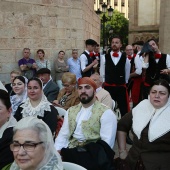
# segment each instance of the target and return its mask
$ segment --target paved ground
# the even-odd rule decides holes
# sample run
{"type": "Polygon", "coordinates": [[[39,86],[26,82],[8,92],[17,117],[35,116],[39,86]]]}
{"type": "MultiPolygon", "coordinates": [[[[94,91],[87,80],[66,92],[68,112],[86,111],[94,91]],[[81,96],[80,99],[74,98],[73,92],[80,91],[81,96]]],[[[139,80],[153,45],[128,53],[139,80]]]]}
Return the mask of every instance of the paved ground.
{"type": "MultiPolygon", "coordinates": [[[[114,158],[120,157],[119,156],[118,148],[117,141],[116,139],[115,144],[115,145],[113,149],[115,153],[115,157],[114,158]]],[[[127,144],[127,149],[129,150],[131,147],[132,146],[127,144]]],[[[131,139],[133,139],[131,132],[129,134],[131,139]]]]}
{"type": "MultiPolygon", "coordinates": [[[[114,158],[120,157],[119,156],[118,147],[117,142],[116,140],[115,144],[114,149],[113,149],[115,153],[115,157],[114,158]]],[[[129,150],[131,147],[132,146],[127,144],[127,149],[129,150]]]]}

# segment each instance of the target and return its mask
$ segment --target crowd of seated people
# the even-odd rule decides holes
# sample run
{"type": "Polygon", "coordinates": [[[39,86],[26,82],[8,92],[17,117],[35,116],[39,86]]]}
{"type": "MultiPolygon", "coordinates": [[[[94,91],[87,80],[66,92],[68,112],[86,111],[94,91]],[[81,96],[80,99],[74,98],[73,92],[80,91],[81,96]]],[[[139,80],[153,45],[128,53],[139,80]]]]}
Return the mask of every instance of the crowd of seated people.
{"type": "Polygon", "coordinates": [[[170,155],[169,146],[170,143],[169,138],[170,127],[168,122],[170,109],[169,98],[170,89],[169,84],[170,62],[170,55],[161,53],[156,40],[151,39],[146,42],[139,41],[132,45],[127,45],[124,53],[121,49],[122,45],[120,37],[116,36],[111,38],[111,46],[106,54],[100,55],[97,44],[92,38],[85,41],[86,49],[78,58],[78,50],[72,49],[72,55],[66,62],[64,50],[59,51],[58,56],[54,62],[55,76],[51,75],[52,70],[51,65],[49,60],[45,59],[45,53],[43,49],[37,50],[38,61],[29,57],[31,53],[29,48],[23,48],[23,57],[18,63],[20,71],[15,70],[11,72],[11,82],[5,86],[8,92],[0,89],[0,169],[23,170],[31,169],[34,170],[49,169],[54,170],[62,170],[63,166],[62,161],[71,162],[80,165],[89,170],[136,170],[143,169],[150,170],[158,169],[163,170],[170,169],[170,164],[168,160],[170,155]],[[116,138],[118,143],[118,149],[119,157],[114,162],[114,147],[116,138]],[[65,114],[60,125],[60,119],[58,106],[65,110],[65,114]],[[114,102],[121,113],[121,119],[118,121],[115,113],[114,102]],[[126,143],[131,144],[131,149],[127,150],[126,143]],[[129,133],[132,133],[133,139],[129,139],[129,133]],[[129,101],[133,102],[133,106],[131,109],[129,101]]]}

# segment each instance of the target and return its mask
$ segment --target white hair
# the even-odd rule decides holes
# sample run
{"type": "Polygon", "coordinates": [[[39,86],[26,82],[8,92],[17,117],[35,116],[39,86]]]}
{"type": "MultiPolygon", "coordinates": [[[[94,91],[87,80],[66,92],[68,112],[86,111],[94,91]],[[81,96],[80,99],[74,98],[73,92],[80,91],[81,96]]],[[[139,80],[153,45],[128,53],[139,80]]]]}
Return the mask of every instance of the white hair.
{"type": "MultiPolygon", "coordinates": [[[[43,167],[50,161],[53,156],[55,156],[57,157],[56,164],[55,166],[62,170],[63,168],[61,158],[59,154],[56,150],[54,146],[54,142],[53,140],[52,133],[47,124],[43,121],[42,120],[32,116],[30,116],[22,119],[18,122],[17,123],[13,130],[15,135],[17,131],[21,130],[25,131],[24,130],[28,129],[33,130],[38,133],[39,140],[43,142],[43,145],[45,149],[43,160],[37,165],[36,170],[40,170],[43,167]]],[[[13,170],[19,170],[20,167],[14,162],[11,167],[10,169],[13,170]]]]}

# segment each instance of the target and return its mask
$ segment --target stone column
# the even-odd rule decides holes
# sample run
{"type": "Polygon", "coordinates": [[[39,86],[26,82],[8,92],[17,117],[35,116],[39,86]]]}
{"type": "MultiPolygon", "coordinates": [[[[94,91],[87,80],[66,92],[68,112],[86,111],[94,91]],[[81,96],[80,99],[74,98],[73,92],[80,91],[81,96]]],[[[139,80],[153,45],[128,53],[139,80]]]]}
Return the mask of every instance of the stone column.
{"type": "Polygon", "coordinates": [[[118,11],[121,11],[121,0],[118,0],[118,11]]]}
{"type": "Polygon", "coordinates": [[[159,14],[160,4],[160,0],[129,0],[129,44],[141,40],[145,41],[144,42],[151,38],[158,38],[159,32],[159,19],[160,21],[159,14]],[[147,8],[146,6],[147,3],[147,8]]]}
{"type": "Polygon", "coordinates": [[[125,17],[128,18],[129,18],[128,14],[129,15],[128,11],[129,13],[129,1],[127,0],[125,0],[125,17]]]}
{"type": "Polygon", "coordinates": [[[170,1],[168,0],[162,0],[161,3],[160,17],[160,21],[159,38],[159,44],[160,48],[163,53],[169,53],[170,55],[170,14],[169,16],[170,12],[170,1]]]}

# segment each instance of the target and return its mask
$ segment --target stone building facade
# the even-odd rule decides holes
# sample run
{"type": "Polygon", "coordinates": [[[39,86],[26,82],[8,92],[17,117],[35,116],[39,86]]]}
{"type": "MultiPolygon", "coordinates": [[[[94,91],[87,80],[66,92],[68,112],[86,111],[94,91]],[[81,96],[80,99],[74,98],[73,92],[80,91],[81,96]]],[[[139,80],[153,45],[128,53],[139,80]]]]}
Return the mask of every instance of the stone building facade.
{"type": "Polygon", "coordinates": [[[168,0],[161,0],[161,3],[160,18],[159,35],[159,41],[160,49],[165,53],[166,53],[170,54],[170,14],[169,16],[170,12],[170,1],[168,0]]]}
{"type": "Polygon", "coordinates": [[[170,1],[168,0],[129,0],[129,44],[141,40],[146,41],[151,38],[154,38],[159,40],[159,45],[161,50],[165,53],[170,53],[170,33],[169,35],[170,29],[170,14],[169,16],[170,8],[170,1]]]}
{"type": "Polygon", "coordinates": [[[129,0],[94,0],[94,8],[95,12],[98,8],[102,11],[102,9],[101,4],[105,3],[113,8],[113,9],[118,11],[124,15],[124,17],[128,19],[129,9],[129,0]]]}
{"type": "Polygon", "coordinates": [[[22,50],[25,46],[31,49],[31,57],[36,59],[36,51],[43,48],[46,54],[45,57],[49,59],[52,64],[57,55],[60,50],[64,50],[66,53],[66,57],[71,56],[71,50],[75,48],[79,50],[79,55],[85,49],[84,41],[89,38],[95,39],[98,43],[100,39],[100,19],[94,11],[94,1],[90,0],[0,0],[0,80],[6,83],[10,82],[9,81],[9,73],[13,70],[19,68],[17,62],[18,60],[22,58],[22,50]]]}
{"type": "Polygon", "coordinates": [[[137,41],[141,40],[145,41],[151,38],[158,38],[159,36],[159,31],[160,13],[160,0],[129,0],[129,42],[130,44],[137,41]]]}

